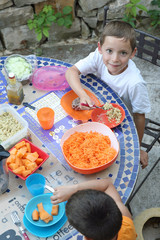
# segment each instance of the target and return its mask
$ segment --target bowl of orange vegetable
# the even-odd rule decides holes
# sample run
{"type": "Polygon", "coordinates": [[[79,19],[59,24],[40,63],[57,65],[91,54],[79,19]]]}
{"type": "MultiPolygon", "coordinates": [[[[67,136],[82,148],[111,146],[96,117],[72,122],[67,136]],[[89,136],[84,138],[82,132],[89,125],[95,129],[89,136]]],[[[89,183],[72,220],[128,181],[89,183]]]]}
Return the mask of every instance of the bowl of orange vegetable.
{"type": "Polygon", "coordinates": [[[93,122],[88,122],[76,126],[66,131],[62,137],[61,142],[61,148],[65,159],[72,169],[82,174],[92,174],[103,170],[107,168],[113,164],[117,157],[119,153],[119,143],[113,131],[103,123],[93,122]]]}
{"type": "Polygon", "coordinates": [[[53,193],[46,193],[34,197],[28,202],[25,208],[25,216],[30,223],[38,227],[47,227],[51,226],[55,224],[62,218],[65,213],[65,204],[64,202],[60,203],[57,205],[53,205],[51,202],[51,201],[50,197],[53,196],[53,193]],[[54,211],[55,207],[56,206],[57,211],[54,211]]]}
{"type": "Polygon", "coordinates": [[[49,157],[49,155],[41,149],[28,140],[24,138],[25,139],[22,139],[13,147],[9,150],[10,154],[10,155],[7,159],[7,165],[9,170],[13,173],[19,177],[24,180],[26,180],[28,176],[36,171],[49,157]]]}

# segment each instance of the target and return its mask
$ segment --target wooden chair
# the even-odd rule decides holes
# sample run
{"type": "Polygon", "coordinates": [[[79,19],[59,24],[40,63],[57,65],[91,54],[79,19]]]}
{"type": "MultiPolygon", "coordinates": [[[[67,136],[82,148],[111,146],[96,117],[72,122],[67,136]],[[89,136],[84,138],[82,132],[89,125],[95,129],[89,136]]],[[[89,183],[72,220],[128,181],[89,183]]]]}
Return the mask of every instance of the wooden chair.
{"type": "MultiPolygon", "coordinates": [[[[156,37],[137,29],[135,29],[136,33],[137,47],[137,54],[136,56],[141,59],[148,61],[155,65],[160,66],[160,38],[156,37]]],[[[150,119],[146,118],[145,123],[145,128],[144,135],[150,136],[150,143],[148,144],[144,142],[141,143],[141,146],[145,148],[147,153],[151,150],[155,143],[159,143],[160,145],[160,123],[154,121],[150,119]]],[[[160,156],[154,163],[153,165],[147,174],[144,178],[139,185],[131,195],[126,204],[130,210],[131,211],[129,204],[138,191],[149,176],[160,160],[160,156]]],[[[103,28],[109,20],[107,18],[107,11],[109,10],[108,6],[104,6],[104,13],[103,28]]]]}

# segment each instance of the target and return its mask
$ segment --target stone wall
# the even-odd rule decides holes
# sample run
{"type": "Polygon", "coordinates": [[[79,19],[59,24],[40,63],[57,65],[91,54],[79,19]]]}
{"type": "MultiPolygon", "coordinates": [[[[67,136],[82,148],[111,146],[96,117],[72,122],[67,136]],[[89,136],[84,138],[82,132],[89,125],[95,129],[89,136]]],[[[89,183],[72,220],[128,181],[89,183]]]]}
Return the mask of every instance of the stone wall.
{"type": "MultiPolygon", "coordinates": [[[[33,19],[34,13],[37,13],[43,8],[44,4],[51,4],[54,8],[59,10],[66,5],[69,5],[73,7],[73,12],[74,20],[71,28],[60,27],[56,24],[53,24],[50,30],[48,39],[44,39],[48,44],[65,40],[76,38],[88,39],[97,36],[101,33],[103,26],[103,20],[104,6],[108,4],[109,8],[108,15],[109,19],[122,18],[124,11],[124,5],[130,1],[128,0],[98,0],[100,1],[92,0],[51,0],[10,0],[0,0],[0,51],[2,52],[6,49],[11,51],[17,49],[23,49],[32,47],[36,47],[38,43],[35,32],[28,29],[27,23],[28,19],[33,19]]],[[[142,3],[149,8],[151,0],[141,0],[142,3]]]]}

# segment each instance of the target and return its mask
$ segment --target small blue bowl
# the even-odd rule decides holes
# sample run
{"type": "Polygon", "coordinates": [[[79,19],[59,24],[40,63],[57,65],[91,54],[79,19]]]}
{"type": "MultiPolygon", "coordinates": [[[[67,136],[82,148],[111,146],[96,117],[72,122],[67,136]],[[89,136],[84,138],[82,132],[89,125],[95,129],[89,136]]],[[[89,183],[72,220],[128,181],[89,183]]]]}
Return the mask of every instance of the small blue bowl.
{"type": "Polygon", "coordinates": [[[35,173],[31,175],[26,179],[25,183],[27,187],[27,188],[32,195],[35,196],[40,195],[44,193],[45,185],[45,177],[42,175],[38,173],[35,173]]]}
{"type": "Polygon", "coordinates": [[[35,226],[40,227],[48,227],[53,225],[60,221],[60,219],[64,216],[65,212],[65,203],[63,202],[58,204],[59,206],[58,215],[53,216],[53,220],[52,220],[48,223],[47,223],[40,219],[38,221],[34,221],[32,218],[32,214],[35,209],[38,211],[38,209],[37,205],[40,203],[42,203],[45,210],[51,215],[52,208],[53,204],[52,205],[50,197],[54,195],[51,193],[47,193],[45,194],[39,195],[32,198],[27,204],[25,208],[25,216],[30,223],[35,226]]]}

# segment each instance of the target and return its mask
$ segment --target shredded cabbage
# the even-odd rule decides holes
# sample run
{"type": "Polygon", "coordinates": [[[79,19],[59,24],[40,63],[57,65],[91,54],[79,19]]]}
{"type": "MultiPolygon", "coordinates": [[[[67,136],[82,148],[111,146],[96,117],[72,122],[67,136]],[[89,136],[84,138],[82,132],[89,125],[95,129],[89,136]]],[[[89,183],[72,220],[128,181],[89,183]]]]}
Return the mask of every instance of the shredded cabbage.
{"type": "Polygon", "coordinates": [[[27,62],[24,58],[20,57],[13,57],[9,58],[6,64],[6,68],[8,72],[13,72],[15,75],[17,79],[21,80],[26,78],[29,77],[29,76],[32,72],[32,68],[31,64],[27,62]]]}

